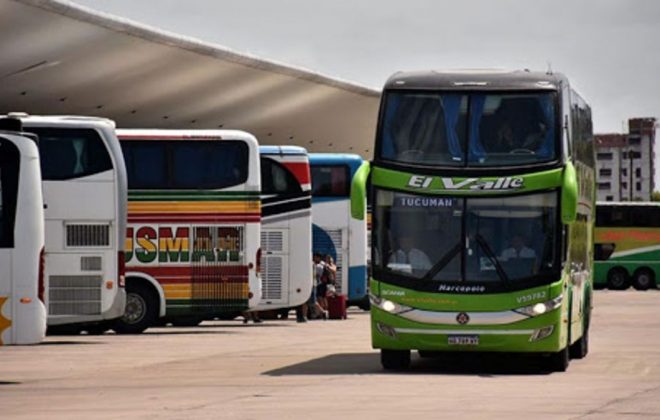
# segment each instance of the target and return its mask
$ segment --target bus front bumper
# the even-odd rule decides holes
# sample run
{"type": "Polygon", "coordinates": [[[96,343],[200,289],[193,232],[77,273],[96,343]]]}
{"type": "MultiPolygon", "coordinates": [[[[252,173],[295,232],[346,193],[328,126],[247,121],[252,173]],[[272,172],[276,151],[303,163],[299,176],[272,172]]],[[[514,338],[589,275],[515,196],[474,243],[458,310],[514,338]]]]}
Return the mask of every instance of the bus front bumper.
{"type": "Polygon", "coordinates": [[[428,324],[411,321],[371,306],[371,322],[372,344],[374,349],[413,350],[455,352],[556,352],[562,349],[567,341],[567,325],[562,319],[561,310],[556,310],[546,314],[509,324],[493,325],[450,325],[428,324]]]}

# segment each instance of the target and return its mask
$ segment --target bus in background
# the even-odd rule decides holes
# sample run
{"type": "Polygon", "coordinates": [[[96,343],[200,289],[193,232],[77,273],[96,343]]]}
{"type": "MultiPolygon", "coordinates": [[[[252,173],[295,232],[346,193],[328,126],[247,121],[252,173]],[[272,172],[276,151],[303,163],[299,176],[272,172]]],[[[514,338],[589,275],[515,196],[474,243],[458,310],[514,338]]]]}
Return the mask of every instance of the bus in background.
{"type": "Polygon", "coordinates": [[[595,285],[616,290],[626,289],[631,285],[638,290],[646,290],[657,286],[656,280],[660,271],[660,203],[651,202],[647,203],[633,202],[598,202],[596,209],[595,244],[594,253],[594,281],[595,285]]]}
{"type": "Polygon", "coordinates": [[[126,210],[127,188],[125,167],[113,120],[91,117],[65,116],[29,116],[17,113],[13,115],[21,119],[25,131],[38,135],[45,211],[45,300],[48,311],[49,333],[77,333],[85,329],[90,333],[101,333],[110,328],[113,321],[123,315],[125,303],[124,278],[124,240],[126,229],[126,210]]]}
{"type": "Polygon", "coordinates": [[[228,130],[146,130],[118,130],[127,168],[129,193],[126,247],[126,279],[127,301],[125,314],[113,328],[119,333],[140,333],[156,323],[169,322],[179,326],[196,325],[203,320],[256,308],[261,298],[261,285],[258,273],[259,261],[261,211],[260,206],[260,168],[258,144],[253,136],[245,132],[228,130]]]}
{"type": "Polygon", "coordinates": [[[261,233],[261,270],[262,292],[261,301],[256,309],[265,310],[295,307],[307,301],[311,293],[312,283],[312,233],[310,167],[306,149],[294,146],[260,146],[262,222],[261,233]]]}
{"type": "Polygon", "coordinates": [[[46,329],[46,312],[43,300],[43,268],[44,222],[42,189],[38,150],[35,139],[28,138],[29,134],[22,134],[20,121],[4,119],[0,122],[0,345],[39,343],[44,337],[46,329]]]}
{"type": "Polygon", "coordinates": [[[373,347],[381,350],[381,363],[385,369],[403,369],[409,366],[411,350],[418,350],[421,357],[449,351],[482,352],[522,352],[542,355],[550,370],[565,371],[571,357],[582,358],[587,354],[592,292],[594,193],[594,151],[590,108],[560,74],[519,71],[427,72],[396,73],[386,82],[378,122],[374,163],[355,174],[352,207],[358,218],[366,206],[366,180],[370,173],[373,199],[371,332],[373,347]]]}
{"type": "Polygon", "coordinates": [[[312,192],[313,252],[332,256],[337,266],[337,292],[346,296],[348,305],[357,305],[363,308],[368,308],[366,257],[367,241],[367,228],[364,214],[359,218],[351,215],[350,204],[351,182],[358,169],[363,163],[363,159],[357,154],[339,154],[309,153],[312,181],[312,192]]]}

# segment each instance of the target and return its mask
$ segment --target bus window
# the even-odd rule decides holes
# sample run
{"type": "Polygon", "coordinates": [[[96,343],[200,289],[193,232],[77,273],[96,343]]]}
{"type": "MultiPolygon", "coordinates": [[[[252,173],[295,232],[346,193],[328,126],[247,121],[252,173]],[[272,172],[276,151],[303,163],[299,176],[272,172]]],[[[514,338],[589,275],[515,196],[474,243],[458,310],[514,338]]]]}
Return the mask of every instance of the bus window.
{"type": "Polygon", "coordinates": [[[262,193],[265,194],[279,194],[296,193],[302,191],[300,184],[290,172],[279,163],[269,158],[261,157],[261,171],[262,193]]]}
{"type": "Polygon", "coordinates": [[[30,127],[25,130],[39,135],[39,147],[40,151],[42,176],[44,180],[64,180],[88,176],[113,169],[110,156],[100,136],[94,129],[61,129],[30,127]]]}
{"type": "Polygon", "coordinates": [[[12,248],[14,245],[14,227],[18,182],[19,162],[20,156],[17,147],[7,140],[0,139],[0,248],[12,248]]]}
{"type": "Polygon", "coordinates": [[[312,195],[316,197],[347,197],[350,193],[350,182],[349,167],[342,165],[330,165],[326,166],[311,166],[312,184],[312,195]]]}
{"type": "Polygon", "coordinates": [[[165,148],[161,144],[157,144],[152,142],[120,142],[124,156],[127,172],[129,189],[140,189],[163,188],[167,185],[166,158],[165,148]]]}

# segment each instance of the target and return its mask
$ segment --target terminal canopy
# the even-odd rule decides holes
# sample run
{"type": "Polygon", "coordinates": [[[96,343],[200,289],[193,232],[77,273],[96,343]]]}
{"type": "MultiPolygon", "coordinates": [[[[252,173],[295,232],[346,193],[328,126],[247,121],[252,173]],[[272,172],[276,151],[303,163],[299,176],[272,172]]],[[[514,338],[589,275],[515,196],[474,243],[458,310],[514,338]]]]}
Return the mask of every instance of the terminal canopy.
{"type": "Polygon", "coordinates": [[[161,31],[58,0],[0,0],[0,113],[19,111],[35,114],[71,114],[104,116],[115,120],[120,128],[229,128],[246,130],[256,135],[262,144],[292,144],[305,147],[310,151],[353,152],[371,158],[380,92],[375,90],[308,71],[259,59],[200,41],[161,31]]]}

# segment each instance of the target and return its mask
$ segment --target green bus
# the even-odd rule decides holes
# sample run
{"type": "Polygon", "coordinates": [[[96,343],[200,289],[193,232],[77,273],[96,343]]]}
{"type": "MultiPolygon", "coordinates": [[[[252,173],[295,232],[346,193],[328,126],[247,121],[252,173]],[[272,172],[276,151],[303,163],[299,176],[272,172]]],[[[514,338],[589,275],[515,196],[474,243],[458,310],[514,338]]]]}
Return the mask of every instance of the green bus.
{"type": "Polygon", "coordinates": [[[660,271],[660,203],[620,202],[598,202],[596,213],[594,265],[594,286],[599,287],[607,287],[613,290],[624,290],[631,286],[638,290],[647,290],[651,288],[656,288],[656,280],[660,271]]]}
{"type": "Polygon", "coordinates": [[[582,358],[588,353],[588,334],[592,301],[593,223],[595,214],[594,159],[591,110],[562,74],[524,71],[410,72],[394,74],[385,85],[380,109],[373,162],[364,164],[355,178],[352,190],[354,215],[362,215],[368,190],[372,196],[372,247],[370,289],[372,346],[380,351],[384,369],[406,369],[411,362],[411,350],[417,350],[422,358],[442,352],[521,352],[542,354],[545,367],[555,371],[565,371],[571,358],[582,358]]]}

